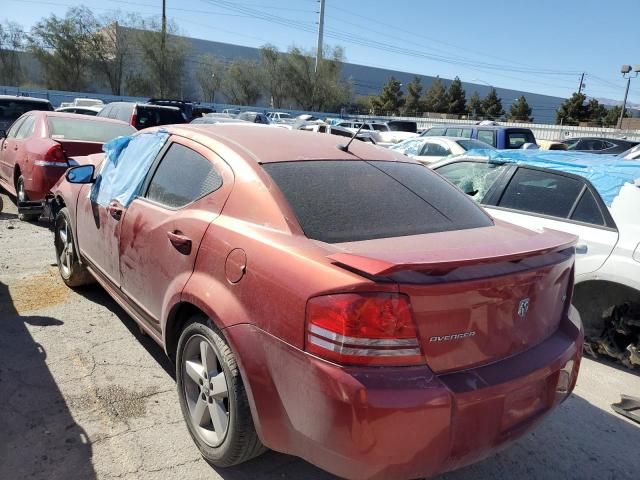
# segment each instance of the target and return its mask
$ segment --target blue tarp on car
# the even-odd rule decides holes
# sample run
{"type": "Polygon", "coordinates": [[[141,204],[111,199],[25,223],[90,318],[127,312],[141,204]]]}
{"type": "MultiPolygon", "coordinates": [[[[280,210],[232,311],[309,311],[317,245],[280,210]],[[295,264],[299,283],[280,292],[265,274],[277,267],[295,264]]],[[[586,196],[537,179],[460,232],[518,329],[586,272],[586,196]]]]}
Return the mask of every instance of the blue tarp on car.
{"type": "Polygon", "coordinates": [[[524,150],[470,150],[464,156],[476,156],[488,158],[490,162],[499,163],[505,163],[509,162],[556,170],[581,176],[589,180],[597,190],[607,205],[610,206],[624,184],[629,183],[634,184],[636,179],[640,179],[640,161],[632,160],[625,160],[615,156],[575,152],[559,151],[524,150]]]}
{"type": "Polygon", "coordinates": [[[128,207],[131,202],[138,195],[146,174],[155,158],[162,148],[169,136],[168,131],[160,129],[154,132],[119,137],[108,142],[103,146],[106,156],[96,180],[90,192],[91,201],[107,207],[112,200],[118,200],[124,207],[128,207]]]}

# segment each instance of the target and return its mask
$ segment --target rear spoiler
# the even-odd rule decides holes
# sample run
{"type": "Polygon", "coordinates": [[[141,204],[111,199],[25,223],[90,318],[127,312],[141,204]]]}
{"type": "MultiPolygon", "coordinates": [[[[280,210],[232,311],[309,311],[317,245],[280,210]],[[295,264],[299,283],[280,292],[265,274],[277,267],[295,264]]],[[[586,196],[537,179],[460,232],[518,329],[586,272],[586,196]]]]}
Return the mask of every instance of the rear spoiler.
{"type": "Polygon", "coordinates": [[[335,265],[367,274],[371,276],[383,276],[402,271],[413,270],[429,270],[444,269],[449,270],[463,266],[494,263],[506,261],[516,261],[525,258],[574,248],[578,240],[576,236],[553,230],[543,229],[543,234],[533,236],[516,241],[507,241],[474,245],[458,248],[448,248],[445,244],[440,248],[426,249],[418,254],[413,254],[411,261],[402,261],[403,252],[387,252],[383,255],[367,256],[350,253],[337,253],[327,256],[335,265]]]}

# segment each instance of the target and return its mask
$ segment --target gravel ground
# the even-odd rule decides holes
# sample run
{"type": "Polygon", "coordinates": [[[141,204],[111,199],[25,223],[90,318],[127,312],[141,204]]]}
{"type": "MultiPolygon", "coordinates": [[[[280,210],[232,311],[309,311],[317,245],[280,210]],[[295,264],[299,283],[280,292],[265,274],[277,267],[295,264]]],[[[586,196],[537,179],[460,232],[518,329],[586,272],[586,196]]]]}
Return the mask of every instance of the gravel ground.
{"type": "MultiPolygon", "coordinates": [[[[334,478],[300,459],[271,452],[238,468],[214,469],[201,459],[184,426],[177,399],[172,368],[158,345],[141,335],[135,323],[97,286],[75,292],[66,288],[59,279],[55,268],[51,234],[45,225],[18,222],[15,207],[5,196],[5,211],[0,217],[0,479],[88,480],[93,479],[223,479],[228,480],[261,479],[325,479],[334,478]]],[[[622,393],[640,396],[640,375],[611,365],[584,359],[575,394],[534,431],[504,451],[480,463],[440,477],[446,479],[494,478],[637,479],[640,471],[640,426],[613,413],[609,406],[622,393]]]]}

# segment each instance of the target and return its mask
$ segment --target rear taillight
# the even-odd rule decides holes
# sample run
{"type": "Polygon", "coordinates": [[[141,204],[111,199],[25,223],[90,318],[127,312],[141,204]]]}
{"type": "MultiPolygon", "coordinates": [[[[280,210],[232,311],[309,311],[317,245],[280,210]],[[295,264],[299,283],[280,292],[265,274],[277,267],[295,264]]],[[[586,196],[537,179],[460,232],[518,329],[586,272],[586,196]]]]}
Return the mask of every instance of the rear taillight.
{"type": "Polygon", "coordinates": [[[338,294],[316,297],[308,300],[306,316],[306,351],[331,361],[345,365],[366,365],[371,366],[424,364],[408,297],[391,293],[367,293],[365,294],[338,294]]]}
{"type": "Polygon", "coordinates": [[[67,159],[62,146],[60,144],[56,144],[48,149],[44,156],[44,161],[55,166],[65,166],[67,163],[67,159]]]}
{"type": "Polygon", "coordinates": [[[134,109],[131,115],[129,124],[134,127],[136,126],[137,118],[137,111],[134,109]]]}

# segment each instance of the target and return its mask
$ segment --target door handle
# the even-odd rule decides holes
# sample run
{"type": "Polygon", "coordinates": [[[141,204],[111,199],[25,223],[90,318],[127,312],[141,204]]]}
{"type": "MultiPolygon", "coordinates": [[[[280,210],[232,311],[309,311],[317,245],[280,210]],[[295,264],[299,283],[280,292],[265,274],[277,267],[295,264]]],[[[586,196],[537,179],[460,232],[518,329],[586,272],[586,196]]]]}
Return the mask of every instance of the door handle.
{"type": "Polygon", "coordinates": [[[588,251],[588,245],[586,244],[578,244],[575,249],[577,255],[578,254],[586,254],[588,251]]]}
{"type": "Polygon", "coordinates": [[[108,205],[107,210],[111,217],[118,221],[121,219],[124,209],[124,208],[118,201],[114,200],[108,205]]]}
{"type": "Polygon", "coordinates": [[[185,236],[181,231],[177,230],[172,232],[171,231],[167,232],[168,239],[174,247],[179,252],[184,255],[188,255],[191,253],[192,245],[192,240],[186,236],[185,236]]]}

